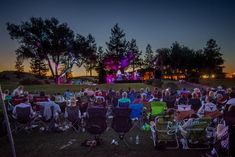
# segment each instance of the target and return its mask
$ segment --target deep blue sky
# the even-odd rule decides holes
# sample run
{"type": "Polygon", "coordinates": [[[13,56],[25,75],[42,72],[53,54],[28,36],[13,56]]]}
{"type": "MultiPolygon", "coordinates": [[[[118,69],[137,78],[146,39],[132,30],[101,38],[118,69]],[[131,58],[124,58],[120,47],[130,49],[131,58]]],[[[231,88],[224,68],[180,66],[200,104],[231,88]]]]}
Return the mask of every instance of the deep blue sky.
{"type": "Polygon", "coordinates": [[[15,51],[17,48],[17,42],[11,40],[6,29],[6,22],[9,22],[18,24],[22,21],[28,20],[31,16],[47,18],[54,17],[58,18],[60,22],[65,22],[77,33],[84,35],[91,33],[95,38],[98,45],[105,47],[105,42],[109,40],[110,30],[117,22],[124,30],[128,39],[135,38],[140,49],[144,51],[147,44],[151,44],[153,50],[165,47],[170,47],[175,40],[184,45],[194,49],[199,49],[204,47],[206,43],[210,38],[214,38],[220,46],[225,59],[226,72],[235,72],[235,43],[235,2],[227,0],[151,0],[83,0],[40,0],[36,1],[32,0],[7,0],[0,3],[0,52],[1,56],[0,61],[0,71],[14,69],[15,51]]]}

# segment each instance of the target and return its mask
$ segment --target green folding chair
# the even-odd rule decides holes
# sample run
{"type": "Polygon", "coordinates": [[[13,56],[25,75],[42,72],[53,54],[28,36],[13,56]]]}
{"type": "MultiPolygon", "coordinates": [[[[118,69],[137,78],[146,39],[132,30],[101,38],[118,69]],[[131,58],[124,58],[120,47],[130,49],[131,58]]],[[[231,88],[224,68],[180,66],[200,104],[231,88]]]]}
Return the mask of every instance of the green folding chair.
{"type": "Polygon", "coordinates": [[[167,110],[167,106],[166,102],[158,101],[153,101],[150,103],[151,109],[151,114],[150,112],[151,117],[155,117],[160,115],[164,115],[166,110],[167,110]]]}

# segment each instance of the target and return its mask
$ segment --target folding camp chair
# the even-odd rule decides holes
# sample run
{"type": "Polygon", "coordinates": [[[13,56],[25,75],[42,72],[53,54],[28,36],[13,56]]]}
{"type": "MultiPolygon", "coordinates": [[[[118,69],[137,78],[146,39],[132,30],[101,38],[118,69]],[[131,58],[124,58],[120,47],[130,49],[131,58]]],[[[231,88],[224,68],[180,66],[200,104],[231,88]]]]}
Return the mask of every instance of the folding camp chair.
{"type": "Polygon", "coordinates": [[[16,116],[13,116],[13,118],[15,121],[15,127],[13,131],[15,131],[17,134],[17,132],[22,130],[25,129],[31,129],[31,126],[34,120],[33,116],[32,118],[31,115],[31,108],[29,107],[17,107],[16,110],[16,116]]]}
{"type": "Polygon", "coordinates": [[[132,127],[132,121],[130,117],[131,115],[131,109],[129,108],[114,108],[113,111],[113,118],[111,126],[116,133],[118,133],[119,137],[119,142],[123,142],[127,147],[128,145],[125,139],[124,138],[126,133],[129,132],[132,127]]]}
{"type": "Polygon", "coordinates": [[[54,106],[49,106],[39,105],[39,110],[38,114],[39,114],[37,118],[37,123],[43,128],[47,131],[52,131],[54,129],[55,125],[54,126],[56,119],[55,121],[55,117],[54,106]]]}
{"type": "Polygon", "coordinates": [[[130,104],[129,107],[131,110],[131,118],[134,123],[133,124],[132,130],[134,127],[142,128],[141,127],[143,123],[143,104],[130,104]]]}
{"type": "MultiPolygon", "coordinates": [[[[191,149],[208,149],[211,143],[212,145],[213,141],[213,138],[211,142],[211,138],[213,137],[208,136],[208,129],[211,122],[211,118],[205,117],[206,118],[201,118],[197,121],[193,122],[193,125],[189,128],[186,129],[187,133],[186,135],[187,137],[188,143],[188,147],[191,149]]],[[[210,131],[216,130],[211,127],[210,127],[210,131]]]]}
{"type": "Polygon", "coordinates": [[[107,126],[106,119],[107,121],[106,112],[107,114],[107,109],[105,108],[88,108],[87,112],[88,114],[88,118],[86,122],[86,126],[85,127],[87,131],[91,134],[95,136],[95,139],[99,139],[99,136],[106,130],[107,126]]]}
{"type": "Polygon", "coordinates": [[[155,148],[157,148],[160,143],[163,143],[165,149],[177,149],[179,148],[179,144],[177,136],[177,126],[178,124],[173,121],[172,120],[170,117],[166,117],[162,116],[164,117],[157,117],[155,118],[155,122],[152,121],[151,124],[151,128],[153,143],[155,148]]]}
{"type": "Polygon", "coordinates": [[[67,106],[65,110],[65,116],[66,120],[67,120],[71,123],[71,127],[77,132],[80,132],[78,131],[82,128],[80,127],[84,127],[81,124],[81,114],[78,106],[67,106]]]}
{"type": "Polygon", "coordinates": [[[166,102],[158,101],[153,101],[150,103],[151,109],[151,117],[155,117],[161,115],[165,114],[164,113],[167,109],[167,107],[166,102]]]}

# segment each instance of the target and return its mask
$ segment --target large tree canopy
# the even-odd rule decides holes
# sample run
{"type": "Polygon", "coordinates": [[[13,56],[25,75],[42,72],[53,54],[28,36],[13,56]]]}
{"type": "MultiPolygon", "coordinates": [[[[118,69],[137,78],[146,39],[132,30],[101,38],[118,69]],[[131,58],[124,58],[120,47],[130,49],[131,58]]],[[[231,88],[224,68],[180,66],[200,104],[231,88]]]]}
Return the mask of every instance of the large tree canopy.
{"type": "Polygon", "coordinates": [[[64,75],[75,63],[80,66],[91,56],[95,53],[96,49],[94,38],[89,34],[87,38],[78,34],[75,38],[74,32],[70,29],[66,23],[60,23],[56,18],[46,19],[32,17],[29,21],[23,22],[19,25],[7,23],[7,29],[12,39],[14,39],[18,41],[20,45],[16,52],[17,56],[24,58],[33,58],[37,57],[42,60],[46,60],[52,75],[56,82],[58,82],[60,77],[64,75]],[[64,69],[59,73],[59,69],[61,64],[65,64],[64,69]]]}

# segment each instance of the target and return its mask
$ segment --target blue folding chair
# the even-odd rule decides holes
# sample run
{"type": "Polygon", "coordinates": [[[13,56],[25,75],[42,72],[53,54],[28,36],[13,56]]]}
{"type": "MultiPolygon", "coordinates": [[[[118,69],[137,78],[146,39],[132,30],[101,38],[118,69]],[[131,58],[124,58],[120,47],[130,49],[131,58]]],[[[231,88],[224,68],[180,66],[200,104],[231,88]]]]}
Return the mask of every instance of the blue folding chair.
{"type": "Polygon", "coordinates": [[[143,127],[142,126],[143,120],[143,109],[144,105],[142,104],[130,104],[129,107],[131,110],[131,114],[130,116],[134,123],[133,125],[133,129],[135,125],[136,126],[139,128],[143,127]]]}

